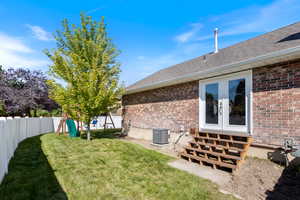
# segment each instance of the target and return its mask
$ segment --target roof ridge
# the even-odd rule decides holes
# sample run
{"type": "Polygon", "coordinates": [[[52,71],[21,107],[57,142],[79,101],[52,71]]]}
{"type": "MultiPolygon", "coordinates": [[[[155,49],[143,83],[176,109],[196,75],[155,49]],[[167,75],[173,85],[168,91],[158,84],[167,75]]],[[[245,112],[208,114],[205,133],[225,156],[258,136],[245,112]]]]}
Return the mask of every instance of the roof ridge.
{"type": "MultiPolygon", "coordinates": [[[[276,29],[274,29],[271,31],[263,33],[253,37],[247,39],[233,44],[229,46],[219,49],[219,51],[220,52],[216,53],[217,54],[221,52],[220,51],[223,51],[227,49],[238,45],[241,44],[245,43],[251,40],[254,40],[261,37],[277,31],[279,31],[293,25],[300,23],[300,21],[290,24],[287,25],[276,29]]],[[[206,55],[214,55],[214,53],[213,52],[209,52],[204,54],[188,60],[182,62],[177,64],[172,65],[168,67],[164,68],[165,69],[181,64],[191,61],[198,58],[202,57],[206,55]]]]}
{"type": "Polygon", "coordinates": [[[294,42],[277,44],[276,45],[274,41],[279,39],[281,37],[286,37],[286,34],[294,33],[294,29],[288,28],[295,26],[300,31],[300,21],[295,22],[268,32],[266,32],[250,38],[220,49],[218,53],[209,52],[201,55],[167,67],[161,69],[128,86],[127,88],[139,87],[146,84],[148,82],[156,82],[160,79],[162,79],[166,76],[176,76],[181,73],[186,73],[189,69],[193,74],[196,65],[199,66],[199,70],[204,67],[215,67],[224,62],[227,64],[235,62],[235,60],[244,59],[248,57],[256,56],[259,54],[263,54],[267,52],[274,51],[294,46],[299,44],[300,40],[294,42]],[[201,58],[205,57],[207,56],[208,63],[201,62],[201,58]],[[259,44],[259,49],[255,48],[257,45],[255,42],[257,39],[260,45],[259,44]],[[249,48],[243,45],[248,42],[249,44],[249,48]],[[185,69],[181,72],[180,68],[185,69]],[[260,43],[259,38],[262,38],[260,43]],[[270,38],[266,36],[271,35],[270,38]],[[250,43],[249,41],[255,41],[250,43]],[[231,57],[233,59],[227,59],[231,57]],[[189,68],[183,68],[187,66],[189,68]],[[172,67],[174,69],[172,72],[172,67]]]}
{"type": "MultiPolygon", "coordinates": [[[[292,26],[296,24],[300,23],[300,21],[293,23],[273,30],[268,32],[263,33],[253,37],[247,39],[233,44],[229,46],[219,49],[219,51],[217,54],[221,52],[220,51],[223,51],[227,49],[238,45],[241,44],[245,43],[251,40],[254,40],[268,34],[284,29],[290,26],[292,26]]],[[[209,52],[191,59],[187,60],[184,61],[170,66],[159,70],[158,72],[162,70],[170,68],[174,66],[182,64],[196,59],[207,55],[214,55],[214,53],[213,52],[209,52]]],[[[155,71],[153,74],[156,73],[155,71]]]]}
{"type": "Polygon", "coordinates": [[[254,40],[263,36],[279,31],[286,28],[290,26],[292,26],[296,24],[300,23],[300,21],[290,24],[287,25],[279,28],[274,29],[271,31],[266,32],[253,37],[247,39],[236,43],[224,48],[219,49],[219,51],[224,50],[231,47],[236,46],[236,45],[245,43],[251,40],[254,40]]]}

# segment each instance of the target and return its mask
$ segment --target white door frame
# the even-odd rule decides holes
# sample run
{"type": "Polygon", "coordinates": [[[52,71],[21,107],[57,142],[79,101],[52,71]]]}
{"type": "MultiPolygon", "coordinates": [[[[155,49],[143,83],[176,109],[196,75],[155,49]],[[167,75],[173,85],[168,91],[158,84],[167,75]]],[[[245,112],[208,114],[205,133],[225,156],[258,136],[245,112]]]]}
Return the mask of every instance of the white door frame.
{"type": "Polygon", "coordinates": [[[245,71],[231,74],[202,80],[199,81],[199,127],[200,131],[208,130],[215,131],[228,132],[251,133],[252,127],[252,70],[247,70],[249,71],[245,71]],[[239,125],[229,125],[228,112],[228,86],[229,80],[235,80],[241,78],[245,78],[246,84],[246,125],[243,126],[239,125]],[[222,101],[222,108],[221,112],[223,116],[219,116],[219,125],[214,125],[206,124],[205,121],[206,106],[205,103],[205,85],[212,83],[219,83],[219,106],[222,101]]]}

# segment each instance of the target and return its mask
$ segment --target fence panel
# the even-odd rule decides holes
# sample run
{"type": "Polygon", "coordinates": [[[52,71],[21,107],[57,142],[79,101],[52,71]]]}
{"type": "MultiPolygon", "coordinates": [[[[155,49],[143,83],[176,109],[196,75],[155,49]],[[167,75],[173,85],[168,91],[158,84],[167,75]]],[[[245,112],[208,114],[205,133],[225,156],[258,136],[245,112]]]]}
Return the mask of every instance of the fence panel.
{"type": "Polygon", "coordinates": [[[54,132],[53,118],[17,118],[13,119],[9,118],[0,118],[0,184],[8,170],[8,165],[10,160],[13,156],[16,149],[19,143],[25,139],[31,137],[41,134],[52,132],[54,132]]]}

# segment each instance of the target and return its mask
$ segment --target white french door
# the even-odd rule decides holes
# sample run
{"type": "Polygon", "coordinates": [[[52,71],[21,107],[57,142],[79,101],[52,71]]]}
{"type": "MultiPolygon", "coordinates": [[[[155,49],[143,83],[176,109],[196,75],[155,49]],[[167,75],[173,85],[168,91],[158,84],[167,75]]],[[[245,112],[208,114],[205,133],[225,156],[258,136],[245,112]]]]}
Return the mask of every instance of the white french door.
{"type": "Polygon", "coordinates": [[[246,71],[248,72],[243,72],[216,78],[205,80],[199,82],[199,95],[200,99],[199,114],[200,119],[199,121],[200,125],[200,129],[205,130],[212,130],[234,132],[242,132],[246,133],[250,131],[250,94],[252,86],[251,85],[251,71],[246,71]]]}

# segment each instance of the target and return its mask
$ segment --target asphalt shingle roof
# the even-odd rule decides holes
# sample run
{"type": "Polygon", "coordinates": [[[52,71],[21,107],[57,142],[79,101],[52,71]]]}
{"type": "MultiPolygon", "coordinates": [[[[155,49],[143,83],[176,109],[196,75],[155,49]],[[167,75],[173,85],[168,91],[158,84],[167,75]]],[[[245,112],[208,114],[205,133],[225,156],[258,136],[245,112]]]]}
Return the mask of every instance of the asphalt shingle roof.
{"type": "Polygon", "coordinates": [[[126,88],[128,90],[132,90],[137,89],[144,86],[167,80],[174,79],[178,77],[197,72],[210,68],[215,68],[220,66],[237,62],[269,53],[293,47],[300,46],[300,22],[295,23],[273,31],[261,35],[253,38],[219,50],[219,53],[209,53],[184,62],[158,71],[133,84],[126,88]]]}

